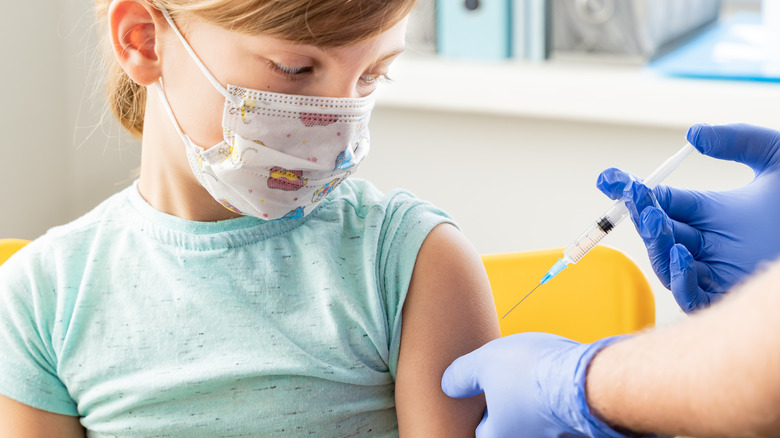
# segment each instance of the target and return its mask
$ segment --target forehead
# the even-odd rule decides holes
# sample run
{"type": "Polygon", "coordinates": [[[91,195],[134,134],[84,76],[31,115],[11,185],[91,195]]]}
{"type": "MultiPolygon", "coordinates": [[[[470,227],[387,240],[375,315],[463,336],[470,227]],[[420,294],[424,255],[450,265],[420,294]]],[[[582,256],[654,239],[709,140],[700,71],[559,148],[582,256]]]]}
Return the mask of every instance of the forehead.
{"type": "Polygon", "coordinates": [[[299,42],[268,35],[249,35],[226,30],[208,23],[199,23],[199,27],[210,29],[199,36],[203,43],[221,41],[224,45],[242,49],[260,55],[271,53],[281,53],[289,55],[310,56],[324,56],[343,63],[355,62],[368,58],[377,62],[396,55],[404,50],[407,19],[405,18],[379,34],[362,40],[355,41],[350,44],[341,46],[324,46],[313,44],[303,44],[299,42]]]}
{"type": "Polygon", "coordinates": [[[384,57],[399,54],[405,48],[405,38],[408,18],[404,18],[393,26],[377,35],[342,47],[331,47],[325,46],[319,48],[324,52],[336,58],[342,58],[344,53],[350,52],[375,53],[384,57]]]}

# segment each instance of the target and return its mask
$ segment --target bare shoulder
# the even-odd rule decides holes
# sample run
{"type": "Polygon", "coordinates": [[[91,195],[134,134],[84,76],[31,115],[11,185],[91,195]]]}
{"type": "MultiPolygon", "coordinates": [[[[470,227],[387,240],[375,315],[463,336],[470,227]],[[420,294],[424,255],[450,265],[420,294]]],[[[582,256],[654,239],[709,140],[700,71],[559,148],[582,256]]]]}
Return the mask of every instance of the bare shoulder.
{"type": "MultiPolygon", "coordinates": [[[[475,331],[473,337],[480,345],[499,336],[498,322],[493,298],[485,268],[478,253],[462,232],[450,224],[441,224],[432,230],[424,242],[419,252],[403,312],[404,324],[408,318],[424,314],[424,320],[429,324],[439,326],[457,323],[454,317],[463,317],[461,323],[478,322],[485,324],[475,331]]],[[[462,345],[463,340],[457,342],[462,345]]]]}
{"type": "Polygon", "coordinates": [[[0,436],[20,438],[47,438],[51,437],[70,438],[84,438],[86,434],[77,417],[62,415],[34,408],[4,396],[0,395],[0,436]]]}
{"type": "Polygon", "coordinates": [[[440,385],[442,373],[454,359],[477,348],[500,335],[495,307],[486,273],[479,255],[464,235],[452,225],[442,224],[433,229],[424,242],[418,254],[402,316],[401,347],[396,385],[396,398],[401,436],[472,436],[485,408],[483,396],[462,400],[450,399],[441,390],[440,385]]]}

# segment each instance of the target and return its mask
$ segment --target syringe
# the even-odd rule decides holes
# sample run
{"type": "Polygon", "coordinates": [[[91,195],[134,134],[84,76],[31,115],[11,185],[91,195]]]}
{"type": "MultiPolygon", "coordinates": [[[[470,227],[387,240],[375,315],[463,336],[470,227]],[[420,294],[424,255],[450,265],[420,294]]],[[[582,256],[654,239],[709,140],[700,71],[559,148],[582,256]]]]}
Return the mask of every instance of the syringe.
{"type": "MultiPolygon", "coordinates": [[[[579,261],[629,214],[624,199],[620,198],[607,211],[580,236],[563,251],[563,255],[544,276],[538,285],[506,313],[505,317],[537,288],[557,275],[569,265],[579,261]]],[[[695,149],[690,143],[686,143],[680,150],[665,161],[642,182],[651,189],[656,186],[677,168],[680,163],[695,149]]]]}

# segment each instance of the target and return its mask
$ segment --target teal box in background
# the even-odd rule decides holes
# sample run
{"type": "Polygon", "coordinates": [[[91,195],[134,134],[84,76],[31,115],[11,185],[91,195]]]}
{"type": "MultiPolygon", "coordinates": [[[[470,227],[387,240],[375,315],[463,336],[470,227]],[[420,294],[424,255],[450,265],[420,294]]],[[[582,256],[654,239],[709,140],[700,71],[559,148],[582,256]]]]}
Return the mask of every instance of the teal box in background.
{"type": "Polygon", "coordinates": [[[437,52],[443,56],[472,59],[504,59],[512,56],[512,0],[437,0],[436,8],[437,32],[437,52]]]}

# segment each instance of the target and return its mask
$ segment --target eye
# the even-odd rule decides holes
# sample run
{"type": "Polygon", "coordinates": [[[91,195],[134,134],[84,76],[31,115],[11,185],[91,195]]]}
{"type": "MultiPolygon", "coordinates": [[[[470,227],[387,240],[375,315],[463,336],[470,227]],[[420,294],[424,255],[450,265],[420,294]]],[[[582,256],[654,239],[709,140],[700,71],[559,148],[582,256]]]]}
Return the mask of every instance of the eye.
{"type": "Polygon", "coordinates": [[[387,83],[393,81],[385,74],[367,74],[369,75],[364,75],[360,77],[359,81],[361,86],[373,86],[379,83],[387,83]]]}
{"type": "Polygon", "coordinates": [[[271,62],[269,64],[269,68],[274,71],[288,78],[295,79],[299,78],[304,75],[312,72],[313,68],[310,66],[297,67],[284,65],[279,63],[271,62]]]}

